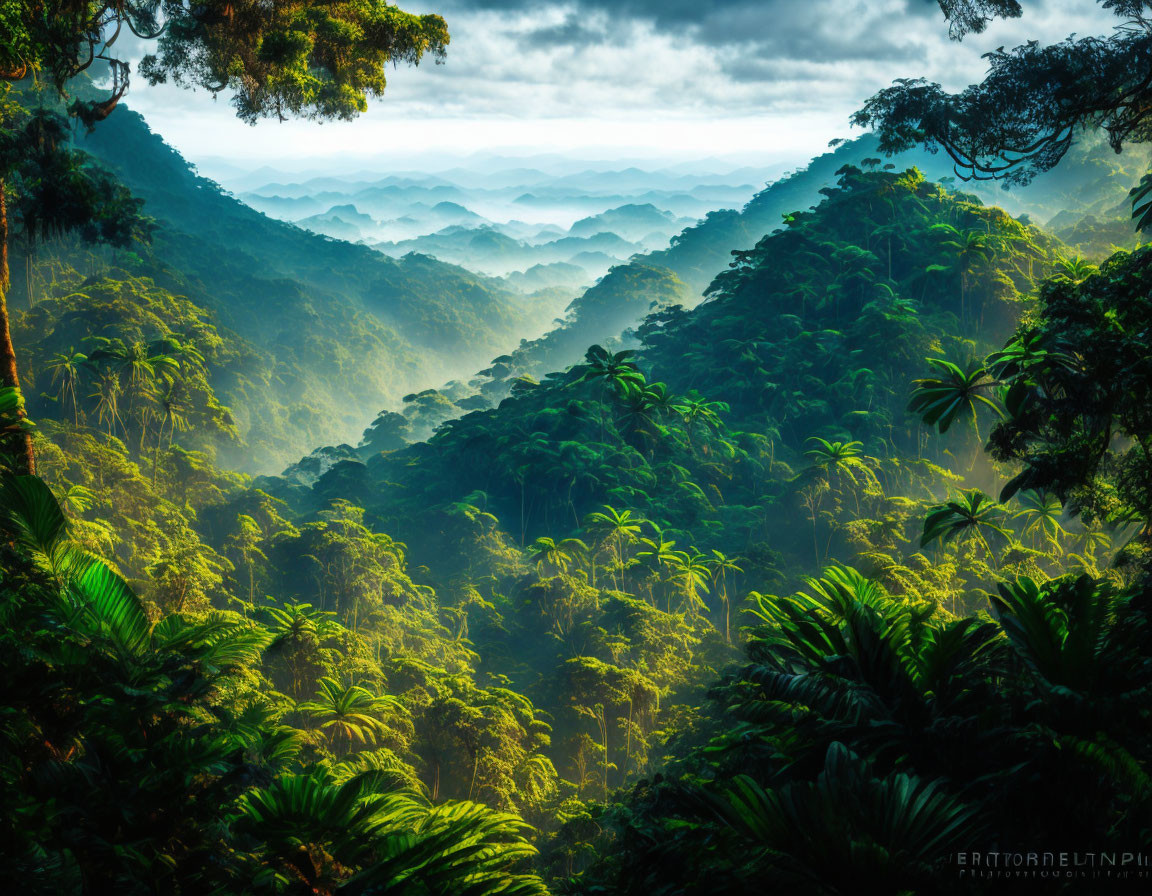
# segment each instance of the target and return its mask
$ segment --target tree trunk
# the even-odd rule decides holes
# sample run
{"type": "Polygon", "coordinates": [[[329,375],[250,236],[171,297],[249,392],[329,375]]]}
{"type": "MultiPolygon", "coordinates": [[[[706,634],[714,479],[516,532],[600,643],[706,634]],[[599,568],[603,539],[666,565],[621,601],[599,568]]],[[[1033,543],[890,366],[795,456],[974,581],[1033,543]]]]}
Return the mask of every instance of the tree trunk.
{"type": "Polygon", "coordinates": [[[164,420],[162,419],[153,455],[152,474],[152,484],[154,488],[157,482],[158,460],[158,455],[163,434],[164,428],[164,420]]]}
{"type": "Polygon", "coordinates": [[[468,799],[470,802],[473,798],[474,789],[477,777],[479,760],[479,747],[474,755],[474,767],[468,795],[468,799]]]}
{"type": "MultiPolygon", "coordinates": [[[[19,389],[19,381],[14,347],[11,338],[7,299],[10,281],[8,257],[8,223],[4,182],[0,179],[0,385],[19,389]]],[[[31,434],[27,432],[14,432],[8,438],[16,460],[15,467],[17,471],[35,475],[35,460],[31,434]]],[[[25,419],[26,413],[21,409],[16,412],[17,421],[25,419]]]]}
{"type": "Polygon", "coordinates": [[[607,716],[607,712],[606,707],[601,707],[601,728],[603,735],[604,759],[604,802],[608,803],[609,783],[608,779],[609,773],[608,733],[607,716]]]}
{"type": "Polygon", "coordinates": [[[629,707],[627,721],[625,755],[620,782],[621,788],[625,785],[631,757],[631,731],[634,708],[634,692],[630,690],[629,695],[629,707]]]}

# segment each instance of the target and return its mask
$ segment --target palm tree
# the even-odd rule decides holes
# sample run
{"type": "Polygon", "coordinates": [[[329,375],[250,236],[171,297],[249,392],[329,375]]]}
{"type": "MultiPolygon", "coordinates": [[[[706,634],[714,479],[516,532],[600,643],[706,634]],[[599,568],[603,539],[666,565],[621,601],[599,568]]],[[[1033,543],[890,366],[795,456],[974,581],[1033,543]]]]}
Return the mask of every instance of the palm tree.
{"type": "Polygon", "coordinates": [[[689,614],[693,616],[698,615],[705,605],[699,593],[709,593],[708,583],[711,576],[711,568],[707,557],[693,548],[690,552],[675,551],[671,553],[670,564],[674,570],[674,576],[678,579],[685,598],[685,605],[689,614]]]}
{"type": "Polygon", "coordinates": [[[922,378],[914,381],[915,388],[909,406],[911,412],[919,414],[928,426],[936,425],[940,433],[946,432],[955,420],[962,415],[970,416],[978,438],[980,437],[977,414],[977,408],[983,405],[1003,417],[1003,410],[999,403],[989,396],[998,385],[984,366],[975,360],[969,360],[963,368],[948,360],[928,358],[926,362],[941,371],[939,376],[922,378]]]}
{"type": "Polygon", "coordinates": [[[672,410],[674,405],[664,383],[628,382],[624,389],[624,406],[621,419],[623,431],[636,433],[649,439],[653,442],[666,431],[660,422],[661,418],[672,410]]]}
{"type": "Polygon", "coordinates": [[[995,556],[985,533],[995,533],[1009,538],[1010,532],[998,522],[1003,516],[1002,506],[978,489],[960,491],[957,499],[933,506],[925,519],[923,532],[920,542],[922,548],[938,538],[945,543],[957,537],[963,537],[978,540],[990,556],[995,556]]]}
{"type": "Polygon", "coordinates": [[[243,839],[258,846],[246,857],[252,864],[248,879],[267,878],[297,882],[301,893],[332,894],[337,892],[388,893],[397,896],[548,896],[539,876],[516,870],[537,852],[525,836],[530,829],[517,817],[473,803],[451,802],[435,805],[410,790],[396,790],[394,778],[386,770],[370,769],[341,780],[333,769],[316,767],[305,773],[281,775],[265,788],[253,789],[242,795],[233,825],[243,839]]]}
{"type": "Polygon", "coordinates": [[[272,620],[268,627],[273,637],[268,649],[268,656],[278,654],[283,656],[291,676],[292,698],[298,700],[304,684],[304,673],[309,666],[316,666],[315,660],[325,660],[326,649],[322,644],[328,639],[338,634],[341,629],[334,612],[316,610],[311,604],[292,602],[279,607],[269,607],[264,610],[272,620]]]}
{"type": "Polygon", "coordinates": [[[106,424],[109,436],[114,435],[117,426],[124,427],[120,415],[120,400],[123,390],[119,374],[112,370],[104,370],[95,384],[95,389],[89,397],[96,400],[97,419],[100,424],[106,424]]]}
{"type": "Polygon", "coordinates": [[[715,431],[719,430],[722,424],[719,414],[729,410],[729,405],[721,401],[712,401],[706,400],[693,392],[676,400],[671,407],[678,413],[683,423],[690,450],[695,451],[693,433],[697,425],[702,425],[715,431]]]}
{"type": "MultiPolygon", "coordinates": [[[[840,442],[827,440],[817,437],[811,437],[806,441],[813,446],[805,451],[806,456],[812,459],[814,468],[821,470],[830,476],[834,476],[839,480],[845,478],[851,481],[854,487],[859,487],[861,478],[869,482],[876,483],[876,477],[868,463],[871,459],[863,454],[863,443],[859,441],[840,442]]],[[[860,511],[858,496],[854,489],[853,494],[856,501],[857,515],[860,511]]]]}
{"type": "Polygon", "coordinates": [[[152,381],[162,371],[178,371],[179,363],[176,359],[164,353],[155,351],[153,346],[138,339],[128,344],[119,339],[103,337],[94,337],[97,348],[90,353],[89,360],[94,363],[107,366],[122,374],[127,378],[129,390],[140,387],[144,384],[152,381]]]}
{"type": "Polygon", "coordinates": [[[378,714],[386,710],[403,710],[402,704],[394,697],[374,695],[362,687],[355,685],[344,686],[331,677],[324,677],[319,681],[320,689],[312,700],[298,704],[297,709],[307,715],[321,730],[326,731],[331,735],[333,746],[338,752],[349,752],[355,744],[368,745],[373,744],[389,730],[378,714]],[[339,749],[341,745],[345,747],[343,751],[339,749]]]}
{"type": "Polygon", "coordinates": [[[119,339],[95,337],[97,348],[89,354],[89,361],[115,373],[121,382],[123,391],[129,398],[126,416],[132,420],[134,410],[138,412],[141,429],[140,438],[142,451],[147,428],[148,402],[155,396],[157,381],[162,380],[167,382],[173,379],[180,373],[181,365],[178,359],[162,351],[169,346],[166,341],[150,344],[141,340],[125,343],[119,339]]]}
{"type": "Polygon", "coordinates": [[[67,399],[73,406],[74,418],[74,425],[79,426],[79,410],[76,389],[84,365],[87,360],[87,356],[71,347],[67,352],[54,355],[46,365],[46,369],[52,371],[52,382],[60,384],[60,398],[62,407],[67,399]]]}
{"type": "Polygon", "coordinates": [[[601,546],[609,547],[613,561],[612,570],[613,582],[617,591],[622,589],[622,575],[627,566],[625,558],[626,549],[638,539],[642,531],[641,521],[629,510],[618,511],[613,507],[606,505],[601,510],[590,514],[585,519],[585,527],[590,531],[601,534],[601,546]]]}
{"type": "Polygon", "coordinates": [[[624,393],[629,386],[644,384],[644,377],[635,362],[629,359],[636,353],[630,350],[613,353],[608,351],[599,345],[593,345],[588,350],[585,357],[587,368],[581,380],[588,381],[599,379],[602,383],[600,393],[600,442],[604,440],[606,422],[604,408],[607,387],[611,385],[619,393],[624,393]]]}
{"type": "Polygon", "coordinates": [[[630,360],[636,352],[629,350],[613,353],[598,345],[593,345],[586,353],[585,359],[588,368],[583,377],[584,381],[599,379],[623,392],[628,385],[641,384],[645,381],[643,375],[634,361],[630,360]]]}
{"type": "Polygon", "coordinates": [[[970,360],[962,367],[948,360],[931,358],[926,361],[940,372],[938,376],[921,378],[914,381],[914,390],[908,406],[909,411],[919,415],[928,427],[935,425],[942,435],[961,416],[969,417],[977,438],[977,447],[973,454],[969,468],[973,468],[983,442],[978,421],[978,408],[990,408],[999,418],[1004,416],[1003,406],[991,395],[999,385],[983,365],[974,359],[970,360]]]}
{"type": "Polygon", "coordinates": [[[192,339],[170,334],[149,344],[149,352],[153,358],[162,358],[171,359],[177,363],[182,371],[188,367],[196,367],[203,368],[206,362],[205,357],[192,339]]]}
{"type": "Polygon", "coordinates": [[[1058,697],[1064,710],[1079,709],[1092,721],[1107,717],[1098,701],[1112,698],[1120,712],[1147,691],[1148,654],[1135,651],[1130,616],[1123,613],[1132,596],[1086,576],[1039,584],[1026,576],[1010,583],[1000,583],[992,602],[1002,628],[1031,676],[1047,697],[1058,697]],[[1081,700],[1067,700],[1069,691],[1081,695],[1081,700]]]}
{"type": "Polygon", "coordinates": [[[543,577],[545,568],[550,567],[557,574],[567,573],[571,565],[579,555],[587,552],[587,545],[578,538],[568,538],[558,542],[550,537],[539,537],[527,548],[531,558],[535,560],[538,573],[543,577]]]}
{"type": "Polygon", "coordinates": [[[178,380],[167,380],[163,390],[156,398],[158,406],[157,416],[159,421],[156,441],[153,452],[152,476],[153,484],[156,480],[159,450],[165,429],[169,430],[169,447],[170,449],[175,432],[184,432],[188,430],[187,406],[183,386],[178,380]]]}
{"type": "MultiPolygon", "coordinates": [[[[675,541],[665,539],[661,530],[656,527],[655,538],[644,537],[639,540],[644,549],[637,551],[636,557],[638,561],[647,565],[658,577],[665,566],[671,566],[677,553],[675,549],[675,541]]],[[[651,594],[652,599],[651,604],[655,606],[655,595],[651,594]]]]}
{"type": "Polygon", "coordinates": [[[1059,547],[1059,537],[1068,534],[1060,522],[1063,512],[1063,504],[1056,496],[1042,491],[1026,490],[1019,492],[1016,497],[1023,508],[1013,515],[1014,519],[1026,519],[1025,533],[1044,537],[1055,547],[1059,547]]]}
{"type": "Polygon", "coordinates": [[[730,629],[730,602],[727,587],[727,573],[742,573],[743,569],[737,564],[737,558],[731,558],[719,550],[713,549],[711,559],[707,561],[711,571],[712,582],[719,585],[719,595],[724,610],[725,626],[725,637],[727,642],[731,644],[730,629]]]}
{"type": "Polygon", "coordinates": [[[1002,241],[998,236],[977,228],[967,229],[962,231],[950,224],[939,223],[931,226],[928,230],[946,238],[940,243],[941,247],[950,250],[954,257],[952,265],[930,265],[926,270],[931,271],[937,270],[952,273],[958,276],[960,288],[960,319],[963,324],[966,320],[966,295],[970,275],[980,262],[986,262],[994,256],[1002,241]]]}
{"type": "Polygon", "coordinates": [[[767,790],[748,775],[737,775],[720,795],[708,792],[705,798],[723,825],[736,836],[741,857],[746,857],[744,873],[767,889],[786,892],[795,881],[810,881],[804,891],[826,893],[854,892],[863,873],[879,893],[906,893],[923,891],[912,882],[932,885],[939,857],[963,848],[982,832],[979,807],[951,793],[944,778],[924,780],[909,771],[882,770],[838,741],[827,747],[822,770],[813,780],[794,780],[767,790]],[[773,862],[761,864],[769,854],[773,862]]]}

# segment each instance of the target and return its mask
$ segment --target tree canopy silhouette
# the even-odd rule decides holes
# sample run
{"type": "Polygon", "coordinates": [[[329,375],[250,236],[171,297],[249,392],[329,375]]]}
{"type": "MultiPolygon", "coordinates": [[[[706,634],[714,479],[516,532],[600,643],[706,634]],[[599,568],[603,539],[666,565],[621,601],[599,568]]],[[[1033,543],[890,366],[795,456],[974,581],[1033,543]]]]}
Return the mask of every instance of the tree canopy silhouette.
{"type": "MultiPolygon", "coordinates": [[[[986,55],[990,68],[983,82],[951,95],[938,84],[922,79],[902,79],[873,96],[852,118],[854,124],[877,131],[881,150],[893,154],[923,143],[931,150],[944,149],[962,179],[1001,179],[1022,185],[1059,163],[1080,131],[1102,129],[1117,153],[1125,144],[1147,142],[1152,136],[1152,23],[1146,3],[1133,0],[1100,0],[1120,21],[1112,36],[1072,38],[1045,47],[1035,40],[1009,50],[1000,48],[986,55]]],[[[1019,17],[1022,7],[1014,0],[939,0],[954,39],[982,30],[996,17],[1019,17]]]]}

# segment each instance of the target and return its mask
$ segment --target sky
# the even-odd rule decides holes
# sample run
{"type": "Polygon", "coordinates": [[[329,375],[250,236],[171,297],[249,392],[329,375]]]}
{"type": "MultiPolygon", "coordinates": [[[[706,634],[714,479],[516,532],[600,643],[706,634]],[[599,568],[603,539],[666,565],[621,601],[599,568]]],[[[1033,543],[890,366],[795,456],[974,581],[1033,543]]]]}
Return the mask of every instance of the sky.
{"type": "Polygon", "coordinates": [[[979,79],[986,66],[980,55],[995,47],[1108,32],[1117,20],[1090,0],[1024,0],[1024,18],[994,23],[986,33],[953,43],[935,0],[487,0],[400,1],[408,12],[438,12],[446,18],[452,36],[446,63],[393,68],[385,96],[353,123],[264,122],[252,127],[236,120],[226,98],[134,80],[128,104],[206,173],[271,165],[288,171],[338,159],[346,164],[372,167],[385,161],[432,168],[451,155],[556,153],[587,159],[623,158],[674,161],[720,157],[742,164],[799,163],[822,151],[832,138],[852,136],[847,117],[872,93],[900,77],[926,77],[954,90],[979,79]]]}

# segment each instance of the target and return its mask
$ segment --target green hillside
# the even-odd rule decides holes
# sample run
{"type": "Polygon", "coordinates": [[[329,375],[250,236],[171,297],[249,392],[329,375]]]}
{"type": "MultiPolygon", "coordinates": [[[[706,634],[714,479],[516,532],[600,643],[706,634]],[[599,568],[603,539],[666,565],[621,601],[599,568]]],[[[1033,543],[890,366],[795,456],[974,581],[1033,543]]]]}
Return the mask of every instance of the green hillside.
{"type": "MultiPolygon", "coordinates": [[[[14,294],[35,300],[73,295],[73,312],[86,311],[74,299],[91,277],[146,278],[170,294],[187,298],[225,332],[236,354],[214,383],[224,403],[233,409],[240,439],[221,456],[229,466],[249,470],[275,470],[338,433],[358,433],[377,408],[449,371],[467,372],[518,340],[522,331],[549,320],[556,310],[537,297],[529,300],[493,281],[419,255],[395,261],[369,249],[312,234],[252,211],[200,177],[133,112],[121,108],[78,144],[102,160],[145,204],[145,212],[159,222],[151,246],[97,255],[57,243],[36,251],[31,294],[24,282],[26,267],[17,252],[14,294]]],[[[47,334],[49,343],[80,350],[87,333],[47,334]]],[[[185,327],[178,315],[161,321],[146,334],[151,338],[185,327]]]]}

